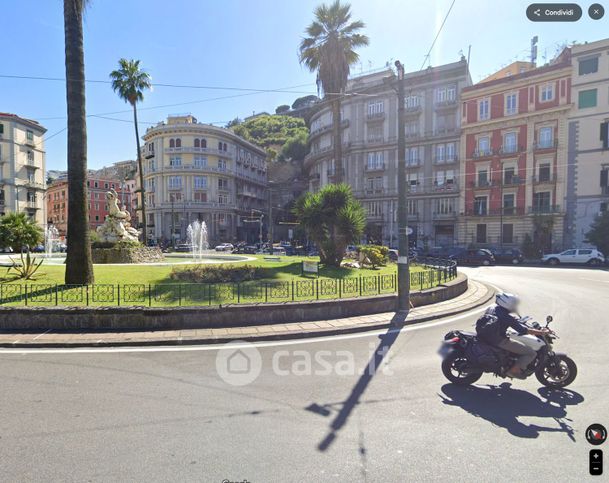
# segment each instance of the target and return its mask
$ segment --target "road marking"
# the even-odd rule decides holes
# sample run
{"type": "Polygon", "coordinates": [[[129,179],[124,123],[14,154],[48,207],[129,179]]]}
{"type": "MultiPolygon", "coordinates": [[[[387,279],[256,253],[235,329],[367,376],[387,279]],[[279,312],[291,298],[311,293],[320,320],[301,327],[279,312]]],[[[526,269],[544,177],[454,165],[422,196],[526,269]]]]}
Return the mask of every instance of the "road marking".
{"type": "Polygon", "coordinates": [[[50,332],[51,332],[52,329],[50,329],[46,331],[33,338],[32,340],[36,340],[42,336],[50,332]]]}
{"type": "Polygon", "coordinates": [[[580,280],[593,281],[593,282],[602,283],[609,283],[609,280],[604,280],[588,278],[579,277],[580,280]]]}
{"type": "MultiPolygon", "coordinates": [[[[155,352],[179,352],[202,351],[213,351],[241,347],[239,343],[232,344],[228,343],[194,346],[124,347],[86,348],[60,349],[30,348],[9,349],[0,347],[0,354],[72,354],[95,353],[132,353],[155,352]]],[[[253,345],[260,348],[301,344],[319,343],[340,340],[344,340],[377,336],[383,334],[399,332],[412,332],[444,325],[467,318],[486,309],[486,307],[479,307],[459,315],[437,321],[407,326],[401,329],[383,329],[359,333],[320,337],[305,339],[299,339],[279,341],[249,342],[253,345]]]]}

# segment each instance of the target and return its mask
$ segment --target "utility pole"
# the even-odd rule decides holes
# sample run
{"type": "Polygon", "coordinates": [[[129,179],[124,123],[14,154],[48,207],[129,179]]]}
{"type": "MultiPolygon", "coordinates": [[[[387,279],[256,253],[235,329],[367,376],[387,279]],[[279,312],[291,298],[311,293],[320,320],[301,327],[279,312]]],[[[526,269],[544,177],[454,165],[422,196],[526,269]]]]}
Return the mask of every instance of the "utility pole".
{"type": "Polygon", "coordinates": [[[407,227],[408,223],[406,182],[406,150],[405,127],[405,104],[404,81],[404,66],[396,59],[395,64],[397,71],[398,122],[398,146],[397,150],[398,174],[398,203],[397,212],[398,218],[397,222],[398,226],[398,304],[397,310],[401,312],[407,312],[410,308],[410,299],[409,295],[410,285],[409,262],[408,256],[409,250],[407,227]]]}
{"type": "Polygon", "coordinates": [[[174,198],[173,194],[170,195],[171,207],[171,236],[172,248],[175,249],[175,223],[174,202],[174,198]]]}

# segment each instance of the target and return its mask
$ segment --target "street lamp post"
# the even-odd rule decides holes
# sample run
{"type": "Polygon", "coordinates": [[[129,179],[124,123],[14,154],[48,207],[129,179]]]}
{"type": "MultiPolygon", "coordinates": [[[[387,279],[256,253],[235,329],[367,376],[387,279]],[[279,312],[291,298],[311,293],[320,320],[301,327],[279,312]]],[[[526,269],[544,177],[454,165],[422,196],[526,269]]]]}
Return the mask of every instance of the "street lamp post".
{"type": "Polygon", "coordinates": [[[398,174],[398,205],[397,209],[398,239],[398,302],[397,310],[401,312],[410,310],[410,299],[409,295],[410,285],[409,265],[408,252],[409,252],[407,227],[408,223],[406,182],[406,150],[405,127],[405,105],[404,82],[404,66],[396,59],[395,64],[397,71],[398,125],[398,146],[397,150],[398,174]]]}

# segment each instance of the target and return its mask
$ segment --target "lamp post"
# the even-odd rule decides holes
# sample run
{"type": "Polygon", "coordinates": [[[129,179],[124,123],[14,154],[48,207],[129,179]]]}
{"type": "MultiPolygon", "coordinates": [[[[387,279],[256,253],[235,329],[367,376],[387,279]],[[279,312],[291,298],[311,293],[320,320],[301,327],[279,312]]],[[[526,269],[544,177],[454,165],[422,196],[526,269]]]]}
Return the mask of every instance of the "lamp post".
{"type": "Polygon", "coordinates": [[[409,265],[408,252],[409,252],[407,227],[408,221],[406,184],[406,159],[405,118],[404,70],[404,66],[396,59],[395,64],[397,71],[398,124],[398,146],[397,150],[398,178],[397,184],[398,192],[397,222],[398,226],[398,302],[397,310],[401,312],[410,310],[410,299],[409,295],[410,285],[409,265]]]}

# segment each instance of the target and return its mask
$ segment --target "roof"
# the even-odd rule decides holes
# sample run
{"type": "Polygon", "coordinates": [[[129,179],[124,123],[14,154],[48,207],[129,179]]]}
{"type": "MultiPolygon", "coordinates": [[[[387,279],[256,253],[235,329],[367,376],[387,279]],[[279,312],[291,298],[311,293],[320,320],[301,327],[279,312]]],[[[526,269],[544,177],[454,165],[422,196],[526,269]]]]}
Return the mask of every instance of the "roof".
{"type": "Polygon", "coordinates": [[[43,133],[47,131],[47,129],[37,122],[37,121],[21,117],[17,115],[12,113],[8,113],[0,112],[0,118],[7,118],[21,123],[42,131],[43,133]]]}

